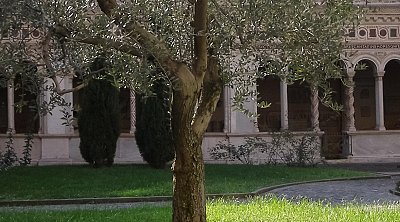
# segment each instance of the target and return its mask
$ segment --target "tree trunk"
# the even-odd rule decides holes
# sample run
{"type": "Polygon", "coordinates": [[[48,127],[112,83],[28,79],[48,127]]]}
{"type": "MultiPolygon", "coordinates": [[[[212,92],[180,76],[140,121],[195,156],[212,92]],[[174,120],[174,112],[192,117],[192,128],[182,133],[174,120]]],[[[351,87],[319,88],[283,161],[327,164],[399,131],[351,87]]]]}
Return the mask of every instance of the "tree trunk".
{"type": "Polygon", "coordinates": [[[173,211],[173,222],[206,222],[206,212],[204,182],[204,167],[203,156],[201,147],[204,134],[215,108],[222,90],[222,82],[218,74],[218,63],[216,59],[210,57],[205,78],[192,78],[192,76],[187,68],[179,69],[180,82],[178,84],[177,90],[174,90],[172,112],[172,127],[175,150],[175,159],[173,168],[174,184],[173,211]]]}
{"type": "Polygon", "coordinates": [[[174,90],[173,98],[172,121],[172,127],[175,150],[175,159],[173,167],[173,181],[174,185],[173,206],[173,222],[206,222],[205,209],[204,176],[204,166],[201,146],[202,140],[202,136],[197,135],[192,126],[193,118],[197,104],[197,99],[200,94],[199,85],[193,77],[189,79],[181,79],[180,89],[174,90]]]}
{"type": "Polygon", "coordinates": [[[173,170],[174,176],[174,186],[173,209],[173,222],[206,222],[206,216],[205,195],[204,186],[204,166],[201,147],[201,141],[200,141],[192,136],[190,130],[183,130],[186,136],[181,138],[176,138],[175,144],[180,147],[176,151],[176,157],[173,170]]]}

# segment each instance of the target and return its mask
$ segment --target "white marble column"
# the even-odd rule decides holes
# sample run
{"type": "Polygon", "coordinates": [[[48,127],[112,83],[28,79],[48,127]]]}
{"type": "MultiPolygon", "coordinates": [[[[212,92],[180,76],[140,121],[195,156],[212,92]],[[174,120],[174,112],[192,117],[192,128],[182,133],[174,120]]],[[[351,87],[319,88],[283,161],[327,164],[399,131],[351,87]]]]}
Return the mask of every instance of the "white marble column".
{"type": "Polygon", "coordinates": [[[287,84],[286,82],[281,80],[280,85],[280,91],[281,113],[280,111],[281,117],[281,129],[282,131],[287,130],[289,129],[288,112],[288,99],[287,88],[287,84]]]}
{"type": "Polygon", "coordinates": [[[375,94],[376,100],[375,98],[376,104],[376,130],[385,130],[384,121],[384,114],[383,95],[383,81],[384,71],[379,71],[375,77],[375,94]]]}
{"type": "Polygon", "coordinates": [[[320,131],[319,122],[319,106],[318,91],[318,87],[314,85],[310,87],[311,89],[311,126],[313,131],[320,131]]]}
{"type": "Polygon", "coordinates": [[[10,80],[7,86],[7,100],[8,120],[8,129],[11,130],[12,133],[15,133],[15,115],[14,96],[14,85],[13,80],[10,80]]]}
{"type": "Polygon", "coordinates": [[[346,116],[345,123],[345,130],[348,131],[356,131],[355,124],[355,118],[354,113],[355,115],[354,104],[354,84],[353,78],[356,72],[352,70],[347,72],[347,83],[344,90],[345,90],[345,102],[344,100],[345,108],[345,118],[346,116]]]}
{"type": "Polygon", "coordinates": [[[254,125],[254,130],[255,132],[259,132],[258,117],[258,103],[256,98],[254,101],[253,99],[253,104],[254,114],[255,114],[253,118],[252,116],[252,120],[254,125]]]}
{"type": "MultiPolygon", "coordinates": [[[[73,113],[73,92],[72,92],[65,94],[64,97],[67,102],[70,103],[70,106],[64,108],[72,117],[73,113]]],[[[63,77],[65,78],[65,83],[64,87],[67,89],[73,88],[73,76],[72,74],[68,76],[63,77]]],[[[69,120],[68,120],[70,124],[66,125],[66,134],[74,134],[74,127],[71,121],[73,120],[71,119],[69,120]]]]}
{"type": "Polygon", "coordinates": [[[136,130],[136,125],[135,127],[136,121],[136,98],[135,91],[131,89],[130,92],[130,134],[134,134],[136,130]]]}

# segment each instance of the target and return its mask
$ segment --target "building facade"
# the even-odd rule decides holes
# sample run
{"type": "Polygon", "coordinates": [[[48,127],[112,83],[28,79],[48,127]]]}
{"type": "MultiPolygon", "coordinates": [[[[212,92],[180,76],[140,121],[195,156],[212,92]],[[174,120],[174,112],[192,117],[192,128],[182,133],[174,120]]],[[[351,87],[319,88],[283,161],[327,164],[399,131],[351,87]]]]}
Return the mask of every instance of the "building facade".
{"type": "MultiPolygon", "coordinates": [[[[204,157],[206,161],[213,161],[208,153],[209,148],[222,141],[238,144],[246,137],[262,137],[268,140],[273,132],[288,130],[300,134],[311,131],[320,133],[323,146],[322,155],[326,158],[343,158],[349,161],[400,161],[400,0],[375,0],[373,1],[355,1],[355,4],[363,5],[367,12],[360,25],[348,28],[345,53],[346,81],[331,81],[330,85],[335,91],[334,100],[343,105],[343,111],[334,111],[320,104],[318,97],[318,91],[300,83],[288,84],[271,76],[257,82],[257,90],[262,98],[272,103],[268,109],[260,109],[255,102],[245,104],[249,110],[258,113],[258,118],[250,118],[232,108],[231,101],[234,89],[225,88],[222,95],[203,142],[204,157]],[[364,68],[358,70],[359,64],[363,64],[364,68]]],[[[12,129],[14,136],[14,146],[18,153],[22,152],[26,132],[33,131],[34,135],[32,154],[33,163],[44,164],[76,164],[83,163],[79,150],[79,136],[75,124],[65,125],[63,118],[68,110],[56,108],[52,111],[52,115],[47,115],[37,118],[28,109],[20,108],[17,102],[20,96],[32,97],[36,96],[18,90],[10,83],[8,88],[0,88],[0,150],[4,148],[8,129],[12,129]]],[[[134,134],[135,128],[135,93],[123,89],[121,95],[123,133],[118,141],[115,163],[139,163],[143,162],[135,142],[134,134]]],[[[75,83],[72,76],[60,80],[60,87],[66,89],[71,88],[75,83]]],[[[64,94],[65,101],[77,106],[79,98],[77,94],[64,94]]],[[[23,29],[18,32],[9,33],[10,38],[25,34],[23,29]]],[[[40,33],[29,32],[32,39],[40,38],[40,33]]],[[[45,94],[40,100],[47,102],[50,98],[50,94],[45,94]]]]}

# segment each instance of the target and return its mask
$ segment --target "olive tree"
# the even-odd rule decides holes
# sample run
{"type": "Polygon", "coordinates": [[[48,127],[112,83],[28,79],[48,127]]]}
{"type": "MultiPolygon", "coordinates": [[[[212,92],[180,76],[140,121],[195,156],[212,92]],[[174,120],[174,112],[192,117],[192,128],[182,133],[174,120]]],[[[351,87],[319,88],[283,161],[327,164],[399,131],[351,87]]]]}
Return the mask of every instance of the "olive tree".
{"type": "MultiPolygon", "coordinates": [[[[54,85],[45,89],[54,91],[59,95],[84,88],[85,83],[72,89],[60,89],[58,82],[60,78],[71,73],[80,73],[84,76],[89,72],[88,65],[100,52],[106,56],[113,68],[109,71],[119,83],[137,91],[146,91],[146,86],[151,85],[147,77],[152,71],[152,66],[147,62],[151,57],[163,70],[162,75],[169,79],[173,86],[172,118],[171,122],[176,156],[173,166],[173,221],[206,221],[204,183],[204,166],[201,146],[203,137],[219,98],[223,85],[234,86],[235,96],[232,103],[239,109],[244,109],[243,103],[257,96],[254,90],[255,79],[270,74],[277,75],[289,83],[298,80],[310,83],[317,83],[320,90],[326,91],[325,83],[328,78],[341,78],[342,73],[336,65],[342,57],[345,31],[344,26],[353,24],[356,12],[350,0],[287,0],[175,0],[171,1],[155,0],[80,0],[73,1],[61,0],[1,0],[1,8],[0,19],[3,31],[23,28],[27,26],[42,33],[42,38],[29,41],[23,37],[1,44],[0,51],[0,73],[6,78],[12,78],[14,67],[22,60],[34,61],[43,67],[36,73],[43,78],[54,80],[54,85]],[[259,66],[265,67],[266,72],[255,72],[259,66]]],[[[325,101],[330,96],[324,96],[325,101]]]]}

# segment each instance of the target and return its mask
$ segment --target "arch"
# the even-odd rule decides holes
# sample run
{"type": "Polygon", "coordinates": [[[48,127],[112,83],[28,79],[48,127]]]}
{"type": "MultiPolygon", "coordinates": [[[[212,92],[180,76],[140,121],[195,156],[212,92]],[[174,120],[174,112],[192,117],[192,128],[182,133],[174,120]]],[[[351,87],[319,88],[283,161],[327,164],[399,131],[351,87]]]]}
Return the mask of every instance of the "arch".
{"type": "Polygon", "coordinates": [[[120,116],[121,119],[120,124],[121,124],[120,127],[121,133],[129,133],[131,129],[131,116],[130,97],[130,89],[128,88],[120,88],[119,99],[120,111],[121,109],[120,116]]]}
{"type": "Polygon", "coordinates": [[[260,132],[275,131],[279,131],[281,126],[280,118],[281,114],[280,97],[280,79],[276,76],[267,75],[262,79],[257,79],[257,91],[259,94],[260,102],[266,101],[271,104],[268,108],[258,107],[257,109],[258,119],[257,119],[259,130],[260,132]]]}
{"type": "Polygon", "coordinates": [[[30,61],[23,61],[21,64],[21,69],[15,74],[14,81],[14,103],[15,129],[16,133],[38,133],[40,125],[40,118],[38,106],[39,106],[40,87],[35,83],[38,82],[37,71],[37,65],[30,61]]]}
{"type": "Polygon", "coordinates": [[[393,58],[385,63],[385,75],[383,79],[383,91],[384,99],[383,97],[384,105],[384,118],[385,126],[387,130],[400,130],[400,91],[398,87],[400,80],[400,59],[392,57],[393,58]]]}
{"type": "Polygon", "coordinates": [[[380,70],[377,71],[384,71],[384,68],[385,70],[387,64],[391,61],[394,60],[399,60],[400,62],[400,54],[391,54],[388,56],[384,58],[386,59],[383,59],[381,63],[382,65],[382,69],[380,70]]]}
{"type": "MultiPolygon", "coordinates": [[[[343,118],[343,111],[336,111],[331,108],[324,105],[325,104],[320,103],[319,110],[319,118],[320,128],[324,133],[323,137],[322,155],[327,159],[333,159],[342,157],[343,153],[342,148],[343,141],[342,140],[343,118]]],[[[344,87],[342,81],[339,79],[328,79],[329,87],[333,90],[332,97],[332,101],[339,104],[343,104],[343,97],[344,95],[343,91],[344,87]]]]}
{"type": "Polygon", "coordinates": [[[311,93],[310,86],[306,82],[296,81],[287,87],[288,91],[288,109],[289,129],[293,131],[307,131],[312,129],[311,122],[311,93]]]}
{"type": "Polygon", "coordinates": [[[223,132],[225,127],[224,122],[225,116],[224,105],[225,101],[224,96],[224,90],[222,90],[215,110],[211,118],[208,126],[206,130],[206,132],[223,132]]]}
{"type": "Polygon", "coordinates": [[[355,70],[355,74],[353,78],[355,86],[354,87],[354,97],[355,119],[355,126],[357,130],[374,130],[376,123],[376,107],[375,86],[375,77],[377,70],[374,61],[367,59],[359,60],[357,64],[361,63],[365,63],[367,67],[361,70],[355,70]]]}
{"type": "Polygon", "coordinates": [[[343,69],[347,70],[351,68],[352,68],[353,64],[347,59],[344,58],[339,60],[338,59],[337,64],[339,64],[343,69]]]}
{"type": "Polygon", "coordinates": [[[355,69],[356,65],[360,63],[362,61],[370,61],[374,66],[374,70],[376,74],[377,71],[384,70],[381,67],[381,62],[380,64],[379,59],[371,55],[361,55],[359,56],[354,58],[351,63],[352,65],[351,69],[354,71],[356,71],[355,69]]]}

